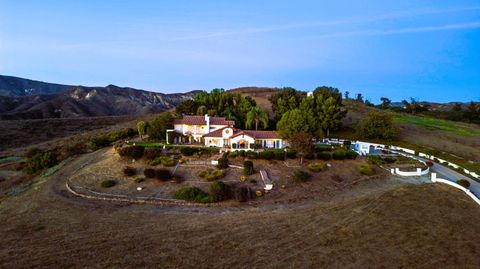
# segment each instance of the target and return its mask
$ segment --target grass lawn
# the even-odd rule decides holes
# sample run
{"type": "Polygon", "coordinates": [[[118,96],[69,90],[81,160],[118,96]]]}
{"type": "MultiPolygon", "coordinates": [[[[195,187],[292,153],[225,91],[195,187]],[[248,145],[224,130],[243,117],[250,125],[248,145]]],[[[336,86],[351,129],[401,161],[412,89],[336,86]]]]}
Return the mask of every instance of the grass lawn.
{"type": "Polygon", "coordinates": [[[438,130],[450,132],[462,136],[469,137],[478,136],[480,135],[480,131],[455,122],[427,117],[419,116],[404,114],[395,114],[394,121],[398,123],[411,124],[419,125],[431,130],[438,130]]]}
{"type": "Polygon", "coordinates": [[[165,144],[161,142],[154,142],[136,141],[130,141],[127,143],[125,144],[132,145],[134,144],[138,146],[151,147],[163,147],[165,144]]]}

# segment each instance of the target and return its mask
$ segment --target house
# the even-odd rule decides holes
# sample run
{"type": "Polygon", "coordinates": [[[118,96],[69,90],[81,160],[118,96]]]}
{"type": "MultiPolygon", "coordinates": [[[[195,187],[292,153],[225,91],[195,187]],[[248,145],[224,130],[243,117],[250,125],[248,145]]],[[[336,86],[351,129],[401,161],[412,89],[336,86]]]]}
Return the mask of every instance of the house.
{"type": "Polygon", "coordinates": [[[167,130],[167,142],[169,134],[174,136],[173,143],[203,144],[208,147],[221,147],[230,150],[250,150],[268,148],[284,148],[286,142],[280,137],[276,131],[265,131],[241,130],[234,127],[235,123],[234,121],[227,120],[223,117],[195,116],[190,116],[186,115],[181,119],[174,120],[174,129],[167,130]]]}

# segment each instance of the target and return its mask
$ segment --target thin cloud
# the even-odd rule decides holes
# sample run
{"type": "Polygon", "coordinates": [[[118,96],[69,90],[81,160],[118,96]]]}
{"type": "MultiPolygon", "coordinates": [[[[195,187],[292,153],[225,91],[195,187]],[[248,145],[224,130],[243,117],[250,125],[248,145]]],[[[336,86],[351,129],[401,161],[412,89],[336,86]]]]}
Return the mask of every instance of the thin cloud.
{"type": "Polygon", "coordinates": [[[464,23],[456,24],[452,24],[435,26],[415,27],[401,28],[397,29],[375,30],[354,31],[348,32],[342,32],[327,34],[319,35],[315,36],[316,38],[333,37],[361,36],[371,36],[390,35],[410,33],[432,32],[441,31],[451,30],[472,29],[476,29],[480,28],[480,21],[473,22],[464,23]]]}
{"type": "Polygon", "coordinates": [[[389,13],[366,17],[354,17],[342,19],[326,21],[315,21],[275,25],[263,27],[256,27],[233,30],[220,31],[198,35],[179,37],[170,39],[170,41],[180,41],[189,40],[208,39],[213,38],[248,34],[265,33],[277,31],[306,28],[351,24],[360,24],[372,22],[381,21],[398,18],[435,14],[452,13],[480,10],[480,6],[472,6],[468,7],[458,7],[442,9],[436,8],[426,8],[414,10],[402,11],[393,12],[389,13]]]}

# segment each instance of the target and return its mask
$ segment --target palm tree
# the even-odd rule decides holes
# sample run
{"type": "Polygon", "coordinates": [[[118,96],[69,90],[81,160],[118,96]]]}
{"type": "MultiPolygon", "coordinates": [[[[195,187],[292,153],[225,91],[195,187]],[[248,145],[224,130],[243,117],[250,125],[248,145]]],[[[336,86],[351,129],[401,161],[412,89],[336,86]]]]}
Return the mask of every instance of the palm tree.
{"type": "Polygon", "coordinates": [[[266,110],[262,110],[260,107],[256,106],[252,107],[250,111],[246,114],[246,128],[250,128],[253,122],[255,122],[255,130],[258,130],[258,124],[261,122],[263,124],[263,128],[267,128],[268,124],[269,116],[268,118],[268,113],[266,110]]]}

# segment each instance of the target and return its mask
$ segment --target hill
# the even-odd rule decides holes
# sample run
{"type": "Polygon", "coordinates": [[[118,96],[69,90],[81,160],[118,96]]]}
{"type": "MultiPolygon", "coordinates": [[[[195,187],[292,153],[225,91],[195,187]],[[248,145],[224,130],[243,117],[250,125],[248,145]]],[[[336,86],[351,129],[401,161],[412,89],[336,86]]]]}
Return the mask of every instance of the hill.
{"type": "Polygon", "coordinates": [[[193,91],[185,93],[165,94],[111,85],[104,87],[71,86],[47,83],[24,79],[1,76],[0,81],[0,88],[2,92],[7,94],[0,97],[0,119],[5,120],[32,119],[86,117],[148,114],[162,112],[173,108],[183,101],[192,98],[198,91],[193,91]]]}
{"type": "Polygon", "coordinates": [[[47,94],[63,92],[72,87],[73,86],[67,85],[63,85],[59,84],[49,83],[38,81],[22,78],[12,76],[8,76],[0,75],[0,96],[6,96],[15,97],[28,96],[42,94],[47,94]]]}

